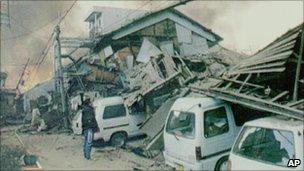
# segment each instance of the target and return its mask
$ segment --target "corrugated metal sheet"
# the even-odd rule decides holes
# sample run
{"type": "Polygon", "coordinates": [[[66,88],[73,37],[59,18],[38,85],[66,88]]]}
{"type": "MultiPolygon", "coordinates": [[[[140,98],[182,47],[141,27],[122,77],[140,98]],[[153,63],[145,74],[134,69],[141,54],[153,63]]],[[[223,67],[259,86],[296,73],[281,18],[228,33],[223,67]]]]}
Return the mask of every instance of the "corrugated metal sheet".
{"type": "Polygon", "coordinates": [[[140,129],[140,131],[144,133],[148,136],[151,141],[153,141],[154,137],[155,139],[157,135],[163,131],[163,127],[168,114],[170,109],[174,102],[175,102],[176,98],[174,98],[167,100],[151,117],[151,118],[144,123],[140,129]]]}

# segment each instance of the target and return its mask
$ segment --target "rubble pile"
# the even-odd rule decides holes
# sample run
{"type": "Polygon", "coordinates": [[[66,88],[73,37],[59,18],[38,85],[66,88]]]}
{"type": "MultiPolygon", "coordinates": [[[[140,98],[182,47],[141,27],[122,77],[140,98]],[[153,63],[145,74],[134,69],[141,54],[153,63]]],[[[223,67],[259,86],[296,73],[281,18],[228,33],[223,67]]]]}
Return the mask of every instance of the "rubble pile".
{"type": "Polygon", "coordinates": [[[301,80],[303,77],[303,62],[299,61],[301,66],[297,67],[299,58],[300,59],[304,57],[297,54],[300,54],[303,48],[302,31],[303,24],[301,24],[286,33],[255,54],[242,60],[235,64],[228,67],[226,71],[219,75],[208,76],[206,79],[191,85],[191,89],[196,92],[202,92],[208,95],[223,99],[237,104],[241,104],[249,107],[277,114],[303,119],[303,108],[304,86],[301,80]],[[299,76],[300,80],[295,80],[297,73],[299,76]]]}

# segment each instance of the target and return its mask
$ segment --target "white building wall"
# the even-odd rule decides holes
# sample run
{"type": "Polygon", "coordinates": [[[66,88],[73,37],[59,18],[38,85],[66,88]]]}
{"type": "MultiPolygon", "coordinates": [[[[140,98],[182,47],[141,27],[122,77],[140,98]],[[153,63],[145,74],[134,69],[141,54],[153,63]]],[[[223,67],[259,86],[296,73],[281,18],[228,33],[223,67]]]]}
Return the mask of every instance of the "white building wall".
{"type": "Polygon", "coordinates": [[[130,22],[130,21],[142,16],[148,12],[148,11],[143,10],[127,9],[122,8],[106,7],[98,7],[96,6],[92,8],[94,11],[101,12],[101,17],[96,20],[95,27],[99,28],[100,31],[101,29],[102,34],[105,34],[110,32],[114,30],[119,28],[125,24],[130,22]]]}
{"type": "MultiPolygon", "coordinates": [[[[29,90],[22,95],[24,95],[23,97],[24,111],[28,111],[30,108],[30,101],[33,100],[37,99],[38,97],[42,96],[42,95],[47,97],[50,102],[51,98],[51,95],[48,93],[51,91],[55,91],[54,83],[54,79],[51,79],[51,80],[44,82],[40,84],[29,90]]],[[[29,112],[31,112],[30,110],[29,112]]]]}

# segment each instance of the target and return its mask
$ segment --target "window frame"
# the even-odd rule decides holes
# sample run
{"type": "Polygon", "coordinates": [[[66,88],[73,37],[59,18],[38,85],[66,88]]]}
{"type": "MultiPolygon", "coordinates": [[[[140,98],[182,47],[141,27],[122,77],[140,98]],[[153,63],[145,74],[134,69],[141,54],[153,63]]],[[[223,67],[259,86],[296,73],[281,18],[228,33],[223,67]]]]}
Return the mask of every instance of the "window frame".
{"type": "MultiPolygon", "coordinates": [[[[231,151],[234,154],[243,158],[245,158],[249,160],[251,160],[262,163],[267,164],[273,165],[274,166],[279,167],[290,168],[286,166],[288,165],[280,165],[272,162],[259,159],[247,156],[248,155],[243,155],[239,153],[236,152],[236,149],[239,144],[241,140],[240,136],[241,137],[243,137],[245,132],[244,131],[245,127],[249,128],[249,127],[258,129],[259,128],[264,129],[263,132],[263,137],[261,138],[264,138],[265,130],[268,129],[276,131],[283,131],[291,133],[293,138],[293,145],[294,157],[297,158],[296,151],[295,137],[293,131],[289,130],[277,129],[264,127],[254,126],[246,126],[240,131],[243,131],[239,134],[239,138],[236,141],[234,146],[231,151]]],[[[261,141],[261,139],[258,140],[261,141]]]]}
{"type": "Polygon", "coordinates": [[[196,121],[197,117],[195,113],[194,112],[186,111],[175,110],[171,110],[169,115],[170,115],[168,119],[168,122],[166,123],[165,132],[172,135],[187,139],[195,139],[196,137],[196,121]],[[171,113],[174,111],[179,112],[183,112],[187,113],[191,115],[193,115],[194,119],[194,124],[193,129],[194,127],[194,132],[193,137],[187,137],[182,135],[182,136],[175,134],[172,132],[171,131],[173,130],[168,130],[169,128],[169,123],[172,118],[172,116],[170,116],[175,114],[171,113]]]}
{"type": "Polygon", "coordinates": [[[124,105],[125,104],[116,104],[112,105],[104,106],[102,118],[104,120],[112,119],[126,117],[127,115],[127,111],[124,105]],[[122,106],[124,111],[124,115],[121,115],[113,117],[109,117],[105,118],[106,110],[107,107],[113,107],[114,106],[122,106]]]}
{"type": "Polygon", "coordinates": [[[230,125],[228,115],[228,111],[226,106],[224,105],[220,106],[217,106],[213,108],[206,109],[203,113],[203,137],[206,139],[212,138],[217,136],[222,135],[226,133],[229,133],[230,129],[230,125]],[[207,137],[205,133],[206,129],[205,130],[206,121],[205,123],[206,112],[218,109],[221,109],[219,108],[224,108],[227,122],[228,126],[228,127],[227,131],[223,132],[222,133],[211,136],[209,136],[207,137]]]}

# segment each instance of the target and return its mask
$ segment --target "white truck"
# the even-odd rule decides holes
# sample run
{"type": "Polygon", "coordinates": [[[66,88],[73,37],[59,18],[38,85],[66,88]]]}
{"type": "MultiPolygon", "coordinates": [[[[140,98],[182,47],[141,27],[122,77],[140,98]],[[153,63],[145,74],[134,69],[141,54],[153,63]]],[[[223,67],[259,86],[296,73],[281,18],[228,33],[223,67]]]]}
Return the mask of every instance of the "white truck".
{"type": "Polygon", "coordinates": [[[304,146],[304,126],[303,121],[293,119],[280,116],[273,116],[259,119],[245,123],[239,135],[234,144],[229,156],[228,166],[228,170],[300,170],[304,170],[303,158],[304,154],[303,150],[304,146]]]}
{"type": "Polygon", "coordinates": [[[177,170],[226,170],[228,157],[230,150],[241,127],[236,126],[234,116],[230,105],[214,98],[204,97],[185,97],[177,99],[171,108],[165,124],[164,133],[164,155],[166,163],[177,170]]]}
{"type": "MultiPolygon", "coordinates": [[[[99,131],[94,134],[94,140],[102,139],[106,142],[110,141],[112,145],[120,147],[124,145],[128,137],[137,136],[141,134],[139,130],[140,125],[145,121],[145,115],[141,112],[138,113],[136,112],[131,113],[128,108],[124,105],[124,101],[122,97],[117,96],[115,97],[109,97],[105,98],[97,99],[93,102],[93,106],[95,110],[95,115],[97,123],[98,123],[99,131]]],[[[82,130],[81,119],[81,112],[77,112],[79,113],[74,117],[73,125],[72,125],[74,133],[81,134],[82,130]]]]}

